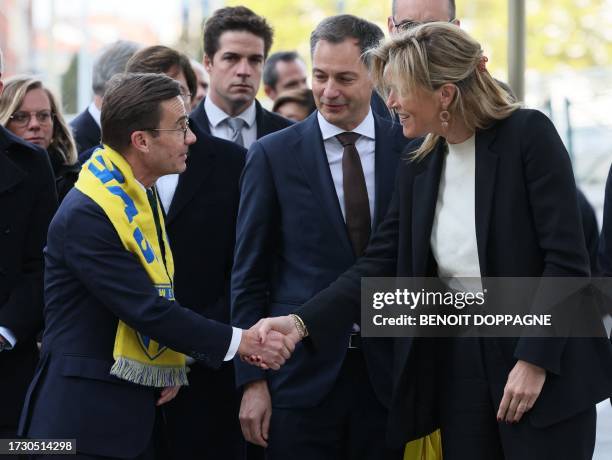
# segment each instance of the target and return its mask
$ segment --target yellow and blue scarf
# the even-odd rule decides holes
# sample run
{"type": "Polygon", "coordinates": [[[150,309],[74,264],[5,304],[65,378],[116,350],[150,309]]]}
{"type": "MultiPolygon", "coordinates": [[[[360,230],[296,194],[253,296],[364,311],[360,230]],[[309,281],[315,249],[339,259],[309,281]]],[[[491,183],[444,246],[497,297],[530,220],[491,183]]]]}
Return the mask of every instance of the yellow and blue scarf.
{"type": "MultiPolygon", "coordinates": [[[[94,201],[102,208],[116,230],[126,250],[137,256],[159,294],[169,300],[174,301],[173,284],[174,264],[164,225],[163,215],[158,202],[157,207],[165,249],[165,265],[157,234],[153,212],[144,189],[136,180],[129,164],[121,155],[106,145],[95,151],[90,159],[84,164],[75,187],[94,201]]],[[[174,351],[131,328],[120,319],[118,326],[113,352],[114,362],[110,373],[119,378],[141,385],[156,387],[163,387],[188,384],[184,355],[174,351]]],[[[129,277],[124,281],[129,284],[129,277]]]]}

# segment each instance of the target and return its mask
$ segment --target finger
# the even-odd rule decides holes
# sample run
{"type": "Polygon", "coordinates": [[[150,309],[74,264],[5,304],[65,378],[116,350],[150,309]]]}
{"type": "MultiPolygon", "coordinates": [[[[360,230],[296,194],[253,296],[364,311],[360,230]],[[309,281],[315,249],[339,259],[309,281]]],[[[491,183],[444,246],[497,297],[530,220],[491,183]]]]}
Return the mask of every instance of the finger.
{"type": "Polygon", "coordinates": [[[284,344],[291,354],[293,353],[295,349],[295,345],[294,341],[289,338],[288,336],[284,336],[283,339],[284,344]]]}
{"type": "Polygon", "coordinates": [[[260,325],[256,329],[260,343],[264,344],[268,333],[270,332],[271,328],[270,321],[268,320],[262,320],[260,325]]]}
{"type": "Polygon", "coordinates": [[[511,396],[508,390],[504,388],[504,393],[498,410],[497,417],[497,421],[500,422],[504,420],[506,415],[507,410],[509,406],[511,400],[511,396]]]}
{"type": "Polygon", "coordinates": [[[517,409],[515,415],[512,421],[517,424],[521,419],[524,414],[528,409],[528,404],[524,401],[522,401],[518,404],[517,409]]]}
{"type": "Polygon", "coordinates": [[[267,442],[269,434],[269,430],[271,415],[271,411],[267,410],[264,413],[263,417],[262,426],[262,435],[263,439],[267,442]]]}
{"type": "Polygon", "coordinates": [[[163,389],[157,402],[158,406],[162,405],[168,402],[173,399],[176,395],[178,391],[175,392],[175,387],[168,387],[163,389]]]}
{"type": "Polygon", "coordinates": [[[513,422],[514,419],[516,415],[516,413],[518,406],[521,402],[520,396],[514,395],[512,398],[507,411],[505,421],[509,423],[513,422]]]}

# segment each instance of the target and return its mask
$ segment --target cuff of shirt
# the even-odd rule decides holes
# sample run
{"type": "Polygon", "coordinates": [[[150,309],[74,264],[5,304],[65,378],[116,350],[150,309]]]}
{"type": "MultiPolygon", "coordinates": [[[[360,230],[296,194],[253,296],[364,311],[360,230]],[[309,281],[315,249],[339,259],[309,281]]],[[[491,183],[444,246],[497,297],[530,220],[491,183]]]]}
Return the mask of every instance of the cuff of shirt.
{"type": "Polygon", "coordinates": [[[5,340],[8,344],[5,348],[5,350],[9,350],[13,348],[16,344],[17,340],[13,333],[8,329],[0,326],[0,334],[5,340]]]}
{"type": "Polygon", "coordinates": [[[238,350],[241,340],[242,334],[242,329],[234,327],[232,327],[233,331],[232,334],[232,338],[227,352],[224,358],[224,361],[229,361],[233,359],[235,355],[238,350]]]}

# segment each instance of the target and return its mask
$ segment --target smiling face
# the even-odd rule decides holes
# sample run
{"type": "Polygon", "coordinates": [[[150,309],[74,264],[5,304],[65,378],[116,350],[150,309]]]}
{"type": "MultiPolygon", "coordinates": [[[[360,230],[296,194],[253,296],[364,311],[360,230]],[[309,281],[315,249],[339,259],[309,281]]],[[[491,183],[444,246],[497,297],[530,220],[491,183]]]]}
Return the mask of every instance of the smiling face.
{"type": "Polygon", "coordinates": [[[391,76],[389,72],[385,72],[385,83],[388,88],[387,106],[396,111],[403,129],[403,135],[408,138],[415,138],[424,136],[430,133],[440,134],[440,122],[439,115],[442,109],[441,98],[437,91],[431,91],[419,87],[409,90],[404,87],[397,81],[397,77],[391,76]]]}
{"type": "Polygon", "coordinates": [[[225,31],[219,38],[219,48],[212,58],[205,55],[204,64],[210,76],[209,95],[214,103],[228,114],[234,116],[239,114],[247,108],[253,101],[259,88],[264,60],[264,40],[250,32],[242,31],[225,31]]]}
{"type": "Polygon", "coordinates": [[[313,93],[318,110],[325,119],[332,124],[347,131],[351,131],[361,123],[369,112],[373,86],[367,68],[360,58],[361,52],[356,39],[348,39],[338,43],[331,43],[325,40],[321,40],[316,44],[313,54],[313,93]]]}
{"type": "Polygon", "coordinates": [[[17,121],[10,121],[7,125],[8,129],[18,136],[27,141],[43,148],[47,149],[51,143],[53,135],[53,117],[44,116],[51,113],[51,104],[48,96],[44,89],[40,88],[36,88],[28,91],[17,111],[13,115],[20,117],[26,115],[28,119],[25,125],[17,121]]]}

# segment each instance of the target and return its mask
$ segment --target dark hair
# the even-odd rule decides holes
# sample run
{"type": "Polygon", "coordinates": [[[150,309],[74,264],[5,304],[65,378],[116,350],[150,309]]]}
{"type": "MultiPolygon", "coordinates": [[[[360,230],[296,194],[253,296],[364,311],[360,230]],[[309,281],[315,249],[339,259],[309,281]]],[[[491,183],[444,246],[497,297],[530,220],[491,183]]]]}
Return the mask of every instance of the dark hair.
{"type": "Polygon", "coordinates": [[[273,30],[266,20],[261,16],[256,15],[253,11],[243,6],[227,7],[216,10],[212,16],[205,21],[204,28],[204,52],[211,60],[218,50],[220,37],[224,32],[231,31],[246,31],[264,40],[264,58],[266,58],[272,45],[273,39],[273,30]]]}
{"type": "Polygon", "coordinates": [[[94,93],[99,96],[103,96],[104,94],[107,82],[116,74],[124,72],[128,61],[138,50],[141,46],[134,42],[119,40],[103,49],[101,53],[97,58],[93,65],[92,84],[92,88],[94,93]]]}
{"type": "Polygon", "coordinates": [[[299,55],[294,51],[280,51],[269,56],[264,65],[263,74],[263,83],[268,86],[275,88],[278,82],[279,76],[277,69],[276,70],[277,63],[281,61],[289,63],[300,59],[299,55]]]}
{"type": "Polygon", "coordinates": [[[175,80],[163,74],[155,73],[125,73],[116,75],[109,81],[101,109],[101,120],[102,142],[120,153],[131,144],[131,133],[146,128],[158,128],[161,118],[161,103],[180,95],[180,86],[175,80]]]}
{"type": "Polygon", "coordinates": [[[197,78],[191,64],[189,59],[186,55],[166,46],[156,45],[142,49],[134,54],[127,63],[126,68],[126,72],[137,73],[166,73],[176,66],[183,72],[190,94],[194,97],[197,91],[197,78]]]}
{"type": "Polygon", "coordinates": [[[306,108],[309,115],[316,110],[316,106],[312,90],[307,88],[298,89],[283,91],[274,102],[273,108],[273,112],[278,112],[278,109],[283,105],[291,102],[296,103],[306,108]]]}
{"type": "MultiPolygon", "coordinates": [[[[448,21],[456,19],[456,7],[455,0],[448,0],[449,16],[448,21]]],[[[392,16],[395,20],[399,18],[395,18],[397,6],[397,0],[392,0],[392,16]]],[[[411,19],[409,18],[401,18],[401,20],[407,19],[411,19]]]]}
{"type": "Polygon", "coordinates": [[[349,38],[357,39],[363,61],[367,66],[369,57],[363,53],[369,49],[377,46],[384,37],[384,34],[378,26],[371,22],[352,15],[344,14],[329,17],[320,22],[311,34],[310,39],[311,56],[317,44],[321,39],[336,44],[344,41],[349,38]]]}

